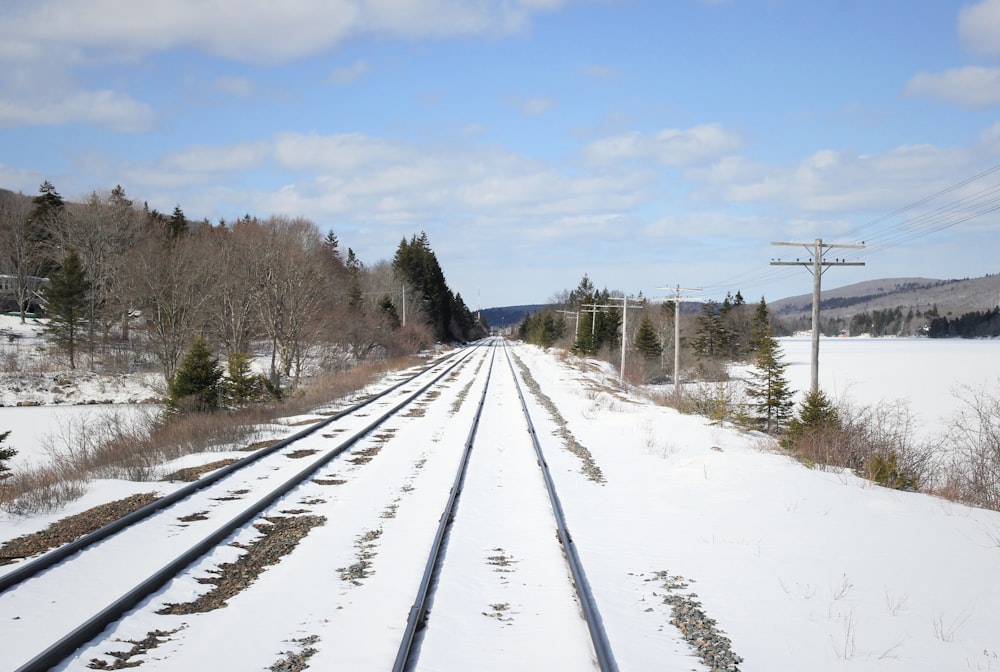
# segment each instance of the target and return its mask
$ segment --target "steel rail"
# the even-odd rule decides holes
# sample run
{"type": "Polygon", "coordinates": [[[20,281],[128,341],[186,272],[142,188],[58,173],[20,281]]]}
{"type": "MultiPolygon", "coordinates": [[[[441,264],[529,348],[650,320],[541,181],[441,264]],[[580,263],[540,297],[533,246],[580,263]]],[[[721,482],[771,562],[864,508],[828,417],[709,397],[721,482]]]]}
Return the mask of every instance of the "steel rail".
{"type": "Polygon", "coordinates": [[[0,594],[41,573],[74,554],[129,527],[209,486],[289,445],[326,427],[338,420],[368,406],[418,378],[437,366],[460,354],[461,349],[429,367],[395,384],[376,394],[290,436],[258,450],[234,463],[214,471],[189,484],[73,541],[26,562],[0,577],[0,594]]]}
{"type": "Polygon", "coordinates": [[[575,590],[589,631],[599,667],[602,672],[617,672],[618,670],[597,606],[565,521],[565,517],[543,454],[512,362],[504,341],[500,339],[501,345],[495,346],[483,390],[451,491],[440,520],[414,604],[410,609],[403,637],[393,667],[393,672],[406,672],[416,661],[416,634],[424,625],[433,583],[443,560],[445,541],[454,517],[468,468],[469,460],[487,395],[497,347],[502,348],[508,362],[545,484],[557,526],[558,535],[573,579],[575,590]]]}
{"type": "Polygon", "coordinates": [[[119,620],[128,612],[165,585],[184,569],[213,549],[333,459],[352,446],[431,388],[474,352],[476,348],[467,348],[447,367],[430,381],[386,412],[260,499],[214,532],[207,536],[131,590],[120,597],[97,614],[18,668],[15,672],[39,672],[50,669],[69,658],[75,651],[92,640],[111,624],[119,620]]]}
{"type": "Polygon", "coordinates": [[[602,672],[617,672],[618,668],[592,591],[574,542],[566,524],[565,515],[528,410],[524,396],[508,349],[505,344],[503,348],[514,379],[521,406],[544,479],[557,526],[557,530],[573,579],[574,584],[597,658],[599,667],[602,672]]]}
{"type": "Polygon", "coordinates": [[[496,351],[494,346],[484,385],[453,483],[436,531],[414,603],[409,612],[403,636],[393,667],[393,672],[404,672],[412,662],[417,633],[424,626],[431,591],[431,587],[443,556],[444,545],[450,526],[454,520],[458,502],[464,483],[472,450],[485,402],[496,351]]]}

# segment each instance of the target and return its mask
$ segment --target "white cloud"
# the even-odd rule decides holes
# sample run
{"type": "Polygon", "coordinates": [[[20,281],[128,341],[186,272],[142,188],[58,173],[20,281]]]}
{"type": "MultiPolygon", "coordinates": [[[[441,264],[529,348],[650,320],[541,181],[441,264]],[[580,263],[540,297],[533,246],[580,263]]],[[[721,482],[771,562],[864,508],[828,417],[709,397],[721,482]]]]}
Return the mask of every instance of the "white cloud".
{"type": "Polygon", "coordinates": [[[330,83],[338,85],[344,85],[352,83],[372,72],[372,67],[367,61],[360,60],[348,66],[340,67],[333,70],[327,78],[330,83]]]}
{"type": "Polygon", "coordinates": [[[591,165],[605,165],[635,161],[650,161],[669,166],[688,166],[706,162],[737,150],[743,145],[740,135],[715,124],[705,124],[686,129],[664,129],[653,134],[635,132],[609,137],[593,142],[583,150],[584,161],[591,165]]]}
{"type": "Polygon", "coordinates": [[[170,171],[197,173],[212,173],[249,170],[258,167],[272,155],[269,143],[263,142],[245,142],[222,147],[202,145],[189,147],[165,156],[160,160],[159,165],[170,171]]]}
{"type": "Polygon", "coordinates": [[[942,148],[926,145],[907,145],[876,155],[865,155],[847,151],[822,150],[791,166],[774,166],[755,162],[742,157],[728,157],[708,168],[688,171],[688,178],[701,183],[697,195],[702,201],[767,204],[792,212],[836,213],[849,214],[868,211],[887,211],[923,197],[953,183],[956,175],[971,175],[980,170],[981,151],[942,148]]]}
{"type": "Polygon", "coordinates": [[[280,134],[275,139],[274,157],[284,166],[294,170],[311,170],[325,173],[334,172],[350,173],[359,170],[369,170],[373,167],[412,162],[415,158],[414,149],[398,143],[357,133],[350,133],[333,135],[303,134],[289,132],[280,134]]]}
{"type": "Polygon", "coordinates": [[[593,79],[606,80],[610,80],[615,78],[618,76],[618,72],[614,67],[597,64],[590,64],[582,67],[579,71],[584,75],[593,79]]]}
{"type": "Polygon", "coordinates": [[[104,90],[72,92],[59,99],[31,100],[0,99],[0,126],[25,125],[52,125],[77,122],[92,124],[123,132],[142,132],[151,129],[155,122],[155,114],[148,105],[119,92],[104,90]]]}
{"type": "Polygon", "coordinates": [[[947,70],[942,73],[917,73],[907,84],[904,91],[908,96],[923,96],[968,107],[980,108],[1000,105],[1000,67],[971,66],[947,70]]]}
{"type": "Polygon", "coordinates": [[[100,53],[144,53],[186,46],[234,60],[258,63],[280,63],[329,50],[356,36],[369,35],[393,38],[415,38],[510,34],[524,30],[534,14],[556,10],[570,0],[383,0],[284,0],[278,3],[267,0],[147,0],[138,13],[132,0],[42,0],[35,2],[18,2],[5,10],[4,22],[0,27],[0,44],[18,44],[17,51],[26,55],[45,52],[46,57],[66,57],[77,48],[100,53]]]}
{"type": "Polygon", "coordinates": [[[540,116],[544,114],[554,107],[554,101],[549,98],[541,96],[534,96],[525,98],[515,99],[514,104],[523,116],[540,116]]]}
{"type": "Polygon", "coordinates": [[[42,173],[28,169],[11,166],[0,163],[0,185],[4,188],[13,191],[20,191],[27,195],[33,195],[37,193],[37,189],[46,178],[42,173]]]}
{"type": "Polygon", "coordinates": [[[959,12],[958,29],[959,36],[965,48],[974,53],[985,55],[1000,55],[1000,0],[983,0],[978,3],[964,8],[959,12]]]}
{"type": "Polygon", "coordinates": [[[210,82],[210,89],[214,91],[229,95],[246,98],[252,97],[257,91],[256,83],[251,79],[243,77],[220,77],[210,82]]]}

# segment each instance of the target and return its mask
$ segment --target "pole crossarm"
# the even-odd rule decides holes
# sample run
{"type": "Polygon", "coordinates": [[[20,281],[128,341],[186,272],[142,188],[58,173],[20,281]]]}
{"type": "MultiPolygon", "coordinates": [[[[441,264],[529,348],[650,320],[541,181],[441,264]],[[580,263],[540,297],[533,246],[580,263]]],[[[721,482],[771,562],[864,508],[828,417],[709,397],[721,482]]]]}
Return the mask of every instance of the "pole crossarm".
{"type": "Polygon", "coordinates": [[[555,312],[566,315],[571,316],[575,319],[575,338],[579,338],[580,311],[558,310],[555,312]]]}
{"type": "Polygon", "coordinates": [[[839,266],[865,266],[864,262],[847,261],[843,259],[835,259],[831,261],[824,258],[827,251],[833,249],[865,249],[864,243],[858,244],[839,244],[825,243],[818,238],[813,242],[771,242],[775,246],[785,246],[802,247],[813,256],[808,261],[801,261],[797,259],[793,261],[771,260],[771,266],[803,266],[813,274],[812,329],[811,390],[814,394],[819,390],[818,379],[819,342],[820,320],[821,277],[830,267],[839,266]]]}

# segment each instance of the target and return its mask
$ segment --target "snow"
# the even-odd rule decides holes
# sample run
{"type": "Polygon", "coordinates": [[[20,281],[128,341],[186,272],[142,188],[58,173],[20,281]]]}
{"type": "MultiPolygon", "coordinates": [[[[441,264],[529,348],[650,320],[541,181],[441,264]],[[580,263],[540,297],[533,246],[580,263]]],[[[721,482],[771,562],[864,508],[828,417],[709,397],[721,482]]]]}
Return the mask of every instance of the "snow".
{"type": "MultiPolygon", "coordinates": [[[[613,372],[605,367],[520,344],[513,347],[607,479],[602,485],[582,475],[580,459],[561,447],[556,420],[529,392],[529,407],[620,670],[703,669],[671,624],[658,571],[685,578],[710,617],[730,638],[745,671],[1000,670],[1000,513],[975,509],[927,495],[883,489],[848,473],[808,469],[781,453],[766,437],[680,413],[616,389],[613,372]]],[[[193,579],[219,560],[205,557],[191,575],[173,581],[113,634],[131,640],[155,629],[184,628],[146,657],[143,669],[264,669],[306,635],[318,635],[312,669],[385,669],[394,656],[427,548],[471,420],[476,390],[454,411],[460,387],[473,378],[469,368],[426,408],[426,416],[394,419],[382,452],[364,467],[337,459],[320,475],[346,479],[343,486],[303,485],[298,500],[326,499],[312,508],[329,522],[312,530],[296,550],[223,609],[195,616],[167,617],[152,613],[160,603],[182,601],[206,589],[193,579]],[[370,576],[355,586],[341,580],[337,570],[356,561],[360,534],[379,529],[370,576]]],[[[517,648],[514,666],[526,669],[591,669],[575,644],[548,637],[526,609],[513,613],[544,589],[543,606],[567,620],[560,594],[566,576],[528,567],[552,550],[553,525],[527,546],[508,536],[512,521],[539,517],[531,472],[523,470],[518,407],[492,407],[455,523],[474,535],[449,550],[445,567],[460,583],[439,596],[427,625],[425,670],[470,669],[470,654],[503,660],[484,643],[498,640],[517,648]],[[487,563],[486,553],[500,547],[518,563],[509,583],[487,563]],[[512,604],[510,624],[485,614],[494,602],[512,604]]],[[[899,339],[825,339],[821,346],[820,374],[823,387],[861,402],[905,399],[933,432],[945,424],[956,385],[995,386],[1000,374],[997,341],[934,341],[899,339]]],[[[101,481],[60,516],[136,491],[162,490],[169,485],[101,481]]],[[[781,339],[795,388],[807,388],[809,339],[781,339]]],[[[27,519],[0,516],[0,540],[14,537],[58,515],[27,519]]],[[[104,644],[86,650],[64,669],[84,669],[88,659],[124,645],[104,644]]],[[[0,651],[18,645],[6,627],[0,630],[0,651]]],[[[161,528],[163,536],[178,534],[173,515],[161,528]]],[[[235,549],[225,547],[217,554],[230,560],[235,549]]],[[[256,534],[249,528],[239,538],[245,544],[256,534]]],[[[0,620],[12,618],[0,601],[0,620]]],[[[316,447],[330,441],[314,435],[316,447]]]]}
{"type": "MultiPolygon", "coordinates": [[[[922,434],[929,438],[946,430],[949,421],[962,406],[961,397],[965,390],[979,391],[986,390],[1000,391],[1000,339],[974,339],[876,338],[859,337],[855,338],[822,338],[820,342],[819,367],[819,386],[834,400],[847,399],[860,404],[894,403],[898,401],[907,404],[922,434]]],[[[811,339],[807,337],[779,338],[786,369],[786,376],[794,389],[804,393],[810,386],[811,339]]]]}

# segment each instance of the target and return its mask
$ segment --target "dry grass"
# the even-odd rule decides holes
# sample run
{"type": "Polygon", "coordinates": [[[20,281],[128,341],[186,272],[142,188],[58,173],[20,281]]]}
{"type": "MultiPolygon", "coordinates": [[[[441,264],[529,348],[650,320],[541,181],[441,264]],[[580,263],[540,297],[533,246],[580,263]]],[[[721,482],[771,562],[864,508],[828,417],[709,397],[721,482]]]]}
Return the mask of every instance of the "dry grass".
{"type": "Polygon", "coordinates": [[[388,371],[411,367],[419,361],[413,358],[398,358],[390,361],[365,363],[351,370],[319,376],[306,388],[301,388],[281,402],[252,406],[230,412],[194,413],[165,419],[159,406],[152,406],[137,413],[113,412],[99,417],[81,418],[62,424],[44,447],[50,458],[46,466],[15,472],[0,485],[0,507],[11,512],[22,514],[56,510],[85,493],[87,481],[102,478],[147,481],[161,479],[164,463],[185,455],[210,451],[259,448],[267,426],[279,417],[304,414],[365,387],[388,371]]]}

